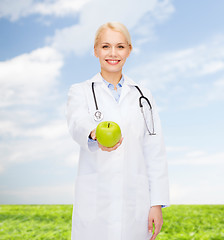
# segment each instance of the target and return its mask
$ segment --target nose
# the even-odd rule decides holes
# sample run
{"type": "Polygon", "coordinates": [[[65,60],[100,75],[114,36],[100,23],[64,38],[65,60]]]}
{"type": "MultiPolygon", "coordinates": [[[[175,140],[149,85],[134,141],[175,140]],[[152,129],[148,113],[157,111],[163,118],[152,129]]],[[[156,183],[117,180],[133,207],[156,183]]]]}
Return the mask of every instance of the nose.
{"type": "Polygon", "coordinates": [[[117,56],[115,55],[117,55],[115,46],[113,46],[111,47],[110,56],[115,57],[117,56]]]}

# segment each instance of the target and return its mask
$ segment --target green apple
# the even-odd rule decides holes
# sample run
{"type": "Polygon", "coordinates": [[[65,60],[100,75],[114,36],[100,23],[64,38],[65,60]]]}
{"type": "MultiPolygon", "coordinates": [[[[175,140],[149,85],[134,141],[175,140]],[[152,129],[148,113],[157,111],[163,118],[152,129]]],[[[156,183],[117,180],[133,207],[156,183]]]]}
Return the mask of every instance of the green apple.
{"type": "Polygon", "coordinates": [[[106,147],[112,147],[116,145],[119,141],[121,137],[121,130],[118,124],[114,122],[110,121],[105,121],[100,123],[99,123],[96,129],[96,137],[98,142],[102,145],[106,147]]]}

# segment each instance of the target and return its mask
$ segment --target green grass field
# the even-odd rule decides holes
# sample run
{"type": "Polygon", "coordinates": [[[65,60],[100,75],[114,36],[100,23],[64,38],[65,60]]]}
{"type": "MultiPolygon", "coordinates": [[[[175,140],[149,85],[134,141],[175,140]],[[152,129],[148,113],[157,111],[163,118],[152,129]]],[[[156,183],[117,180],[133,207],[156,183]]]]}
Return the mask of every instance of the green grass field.
{"type": "MultiPolygon", "coordinates": [[[[71,231],[72,205],[0,205],[0,239],[3,240],[48,240],[52,239],[57,240],[65,240],[70,239],[71,231]]],[[[159,240],[224,240],[224,205],[174,205],[170,207],[163,209],[164,223],[161,233],[157,238],[159,240]]]]}

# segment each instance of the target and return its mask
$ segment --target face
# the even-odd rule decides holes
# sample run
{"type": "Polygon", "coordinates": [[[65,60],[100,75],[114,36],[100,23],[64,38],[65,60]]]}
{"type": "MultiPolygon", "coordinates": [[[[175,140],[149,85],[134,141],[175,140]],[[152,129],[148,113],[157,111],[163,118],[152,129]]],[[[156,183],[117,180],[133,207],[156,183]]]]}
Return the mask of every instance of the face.
{"type": "Polygon", "coordinates": [[[131,51],[131,49],[127,42],[126,38],[125,37],[122,33],[115,31],[112,30],[108,28],[103,31],[100,36],[97,46],[94,47],[94,50],[95,56],[99,58],[99,60],[101,67],[101,72],[108,73],[112,73],[121,72],[124,64],[131,51]]]}

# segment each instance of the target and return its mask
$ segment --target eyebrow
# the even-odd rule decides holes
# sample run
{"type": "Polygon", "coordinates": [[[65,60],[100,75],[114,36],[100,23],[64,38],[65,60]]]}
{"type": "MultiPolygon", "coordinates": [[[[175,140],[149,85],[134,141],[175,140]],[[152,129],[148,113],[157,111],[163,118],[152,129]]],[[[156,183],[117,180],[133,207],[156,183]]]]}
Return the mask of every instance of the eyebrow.
{"type": "MultiPolygon", "coordinates": [[[[112,43],[104,42],[100,43],[103,44],[109,44],[110,45],[112,43]]],[[[115,45],[127,44],[123,42],[119,43],[118,43],[115,45]]]]}

